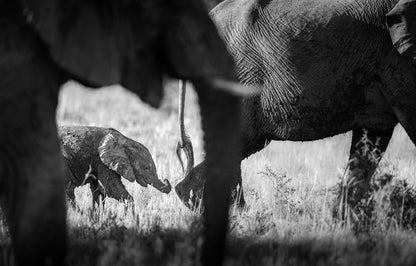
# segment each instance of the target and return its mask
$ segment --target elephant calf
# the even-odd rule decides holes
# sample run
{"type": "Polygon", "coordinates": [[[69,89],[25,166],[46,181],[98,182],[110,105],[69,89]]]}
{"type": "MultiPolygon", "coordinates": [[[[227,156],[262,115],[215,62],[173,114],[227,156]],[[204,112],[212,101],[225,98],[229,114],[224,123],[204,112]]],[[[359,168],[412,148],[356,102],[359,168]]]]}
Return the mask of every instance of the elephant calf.
{"type": "Polygon", "coordinates": [[[165,179],[164,182],[158,179],[155,165],[150,153],[146,147],[139,143],[126,137],[116,130],[111,128],[92,127],[84,126],[73,126],[69,127],[63,126],[58,128],[58,132],[61,144],[61,149],[66,163],[65,168],[67,183],[67,187],[66,192],[70,200],[74,200],[74,188],[89,182],[93,197],[93,204],[98,203],[100,196],[104,197],[108,196],[121,201],[127,200],[132,201],[132,197],[127,191],[121,181],[121,176],[131,182],[136,182],[145,187],[149,184],[153,186],[164,193],[169,193],[171,189],[169,181],[165,179]]]}

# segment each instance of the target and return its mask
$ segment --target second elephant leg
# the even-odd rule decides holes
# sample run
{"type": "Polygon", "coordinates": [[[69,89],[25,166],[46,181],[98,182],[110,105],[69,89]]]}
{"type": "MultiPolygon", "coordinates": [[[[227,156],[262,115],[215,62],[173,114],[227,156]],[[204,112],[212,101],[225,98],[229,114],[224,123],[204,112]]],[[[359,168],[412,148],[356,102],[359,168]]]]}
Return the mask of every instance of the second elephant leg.
{"type": "Polygon", "coordinates": [[[383,130],[366,129],[366,134],[363,128],[353,130],[353,133],[346,175],[343,183],[342,190],[338,196],[338,200],[334,210],[334,214],[343,219],[345,218],[345,208],[347,204],[353,211],[362,200],[365,199],[370,187],[371,179],[383,154],[387,147],[393,133],[394,127],[383,130]]]}
{"type": "Polygon", "coordinates": [[[93,202],[93,206],[94,208],[96,204],[99,206],[104,203],[105,194],[104,190],[99,183],[98,180],[91,180],[90,182],[89,180],[90,189],[92,194],[93,202]]]}
{"type": "Polygon", "coordinates": [[[66,185],[65,192],[66,192],[67,200],[72,207],[75,207],[75,196],[74,191],[77,186],[77,185],[75,181],[76,179],[68,167],[68,165],[66,160],[64,157],[64,169],[66,185]]]}
{"type": "Polygon", "coordinates": [[[238,208],[241,209],[245,207],[246,205],[246,204],[243,191],[242,182],[241,171],[241,167],[237,176],[234,181],[232,190],[231,197],[232,202],[235,202],[238,208]]]}
{"type": "MultiPolygon", "coordinates": [[[[101,182],[104,187],[105,191],[105,196],[108,196],[122,202],[127,201],[132,202],[134,198],[130,195],[121,181],[121,176],[104,165],[103,166],[102,164],[98,166],[98,171],[97,169],[98,174],[97,176],[99,181],[101,182]]],[[[98,186],[98,181],[97,184],[98,186]]]]}
{"type": "Polygon", "coordinates": [[[65,191],[66,193],[67,199],[69,203],[72,207],[75,207],[75,196],[74,192],[76,185],[72,182],[68,181],[67,184],[65,191]]]}

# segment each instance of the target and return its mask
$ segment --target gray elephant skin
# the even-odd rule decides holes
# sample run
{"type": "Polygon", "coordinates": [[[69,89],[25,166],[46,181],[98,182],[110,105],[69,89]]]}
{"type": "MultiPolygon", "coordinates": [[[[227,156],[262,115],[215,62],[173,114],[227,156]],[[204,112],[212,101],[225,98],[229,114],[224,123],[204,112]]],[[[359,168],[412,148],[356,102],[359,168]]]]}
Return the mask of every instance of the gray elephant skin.
{"type": "Polygon", "coordinates": [[[201,2],[193,0],[111,1],[91,1],[61,0],[52,1],[32,0],[10,1],[0,0],[0,75],[0,149],[0,203],[8,223],[17,265],[59,265],[63,263],[67,248],[66,229],[64,164],[61,154],[55,119],[55,113],[60,85],[72,78],[86,85],[97,87],[114,84],[120,84],[139,95],[145,102],[158,107],[162,97],[162,74],[192,81],[197,89],[200,103],[207,155],[207,174],[204,243],[202,253],[203,263],[212,265],[221,263],[227,226],[229,198],[231,183],[228,177],[237,175],[239,160],[239,131],[234,130],[239,126],[240,110],[240,97],[229,93],[229,83],[223,81],[237,81],[233,61],[201,2]]]}
{"type": "Polygon", "coordinates": [[[89,183],[93,198],[93,204],[98,203],[100,198],[103,199],[108,196],[120,201],[133,201],[132,196],[128,192],[121,181],[122,177],[131,182],[136,182],[145,188],[149,184],[163,193],[169,193],[171,189],[171,185],[167,179],[163,181],[159,180],[155,164],[150,153],[146,147],[140,143],[128,138],[115,129],[109,128],[82,126],[60,126],[58,129],[58,136],[60,140],[62,153],[64,157],[66,171],[65,172],[67,183],[66,194],[73,203],[75,199],[74,188],[89,183]]]}
{"type": "MultiPolygon", "coordinates": [[[[325,0],[227,0],[215,7],[211,13],[237,63],[239,80],[243,83],[263,86],[262,94],[243,101],[242,112],[242,159],[262,149],[272,140],[309,141],[320,139],[353,130],[348,171],[348,181],[355,180],[350,192],[351,205],[364,195],[378,162],[387,146],[395,126],[400,123],[415,144],[416,141],[416,68],[398,53],[392,43],[386,23],[386,15],[398,1],[386,0],[329,1],[325,0]],[[367,137],[374,143],[378,142],[379,153],[374,160],[363,159],[361,140],[364,129],[368,130],[367,137]]],[[[204,183],[203,172],[205,161],[186,172],[184,180],[175,187],[177,194],[188,207],[196,206],[204,183]]],[[[242,183],[240,174],[233,184],[242,183]]],[[[244,197],[239,204],[244,205],[244,197]]]]}

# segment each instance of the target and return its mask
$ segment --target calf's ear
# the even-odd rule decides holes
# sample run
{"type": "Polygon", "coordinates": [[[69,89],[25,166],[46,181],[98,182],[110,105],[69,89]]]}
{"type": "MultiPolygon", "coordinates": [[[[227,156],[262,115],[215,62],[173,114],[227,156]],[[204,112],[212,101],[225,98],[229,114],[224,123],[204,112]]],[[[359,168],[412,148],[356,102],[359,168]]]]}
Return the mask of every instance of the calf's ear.
{"type": "Polygon", "coordinates": [[[133,182],[136,180],[132,164],[128,156],[125,151],[124,144],[124,140],[116,135],[111,133],[109,133],[100,141],[98,149],[99,156],[104,165],[106,166],[131,182],[133,182]]]}

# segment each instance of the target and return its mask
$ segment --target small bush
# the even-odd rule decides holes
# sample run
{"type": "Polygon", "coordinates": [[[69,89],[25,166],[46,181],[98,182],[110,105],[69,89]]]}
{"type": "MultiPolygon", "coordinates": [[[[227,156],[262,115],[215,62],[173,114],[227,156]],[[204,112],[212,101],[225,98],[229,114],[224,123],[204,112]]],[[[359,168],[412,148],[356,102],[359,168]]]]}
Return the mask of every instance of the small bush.
{"type": "Polygon", "coordinates": [[[389,173],[376,173],[372,179],[372,174],[378,165],[383,154],[378,150],[379,140],[374,143],[367,137],[367,133],[365,130],[363,136],[357,146],[357,150],[353,159],[349,161],[347,169],[341,181],[338,185],[336,202],[333,213],[337,218],[341,218],[343,222],[349,224],[357,232],[365,231],[376,228],[387,229],[391,226],[416,229],[416,189],[403,180],[393,180],[393,174],[389,173]]]}
{"type": "Polygon", "coordinates": [[[283,217],[288,215],[301,212],[302,199],[299,199],[297,190],[290,184],[292,179],[285,174],[277,173],[272,170],[268,165],[265,170],[259,173],[264,176],[273,179],[273,184],[275,204],[280,211],[281,209],[283,217]]]}
{"type": "Polygon", "coordinates": [[[410,185],[404,180],[393,180],[393,176],[389,174],[384,174],[374,180],[373,185],[373,194],[371,200],[373,207],[375,226],[385,229],[392,227],[392,226],[402,228],[411,229],[416,230],[416,188],[410,185]]]}

